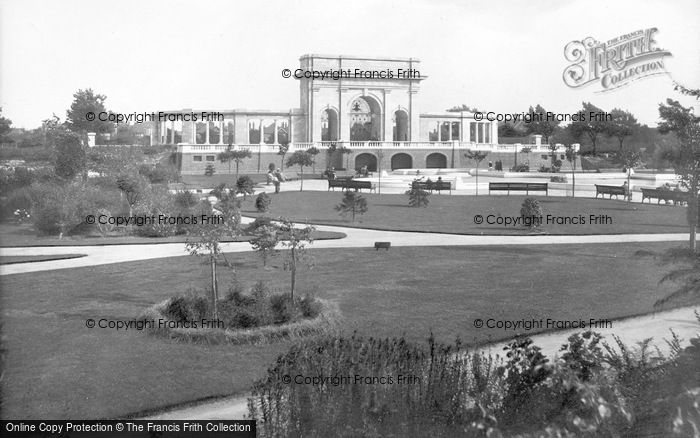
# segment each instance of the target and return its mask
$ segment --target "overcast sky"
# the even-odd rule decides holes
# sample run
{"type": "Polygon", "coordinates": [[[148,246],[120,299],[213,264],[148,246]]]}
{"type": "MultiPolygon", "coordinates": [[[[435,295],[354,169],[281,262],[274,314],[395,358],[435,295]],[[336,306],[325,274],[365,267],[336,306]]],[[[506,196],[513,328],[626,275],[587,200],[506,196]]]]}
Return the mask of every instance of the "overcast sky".
{"type": "Polygon", "coordinates": [[[33,128],[54,112],[63,119],[77,89],[91,88],[107,96],[107,108],[119,112],[149,112],[164,109],[286,109],[299,107],[299,88],[296,80],[282,78],[281,69],[298,67],[300,56],[308,53],[408,57],[421,58],[421,74],[429,76],[421,88],[421,112],[441,111],[463,103],[485,111],[520,112],[537,103],[554,112],[578,111],[582,101],[590,101],[606,110],[616,107],[632,111],[643,124],[655,125],[658,119],[658,104],[670,96],[697,107],[696,100],[678,95],[671,88],[674,79],[695,88],[700,88],[700,1],[539,1],[485,2],[420,0],[344,1],[174,1],[0,0],[0,104],[15,126],[33,128]],[[665,62],[670,75],[644,79],[625,88],[604,94],[593,93],[600,88],[572,89],[563,84],[562,73],[567,64],[563,52],[566,43],[590,36],[601,41],[648,27],[657,27],[656,43],[674,55],[665,62]]]}

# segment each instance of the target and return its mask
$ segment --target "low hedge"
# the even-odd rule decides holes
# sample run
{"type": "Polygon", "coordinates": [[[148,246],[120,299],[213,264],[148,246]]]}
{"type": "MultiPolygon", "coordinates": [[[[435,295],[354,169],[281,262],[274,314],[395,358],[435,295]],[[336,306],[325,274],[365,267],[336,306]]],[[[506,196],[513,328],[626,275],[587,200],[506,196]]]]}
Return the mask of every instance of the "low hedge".
{"type": "Polygon", "coordinates": [[[176,321],[168,314],[167,310],[171,305],[172,298],[156,304],[148,309],[140,316],[138,320],[152,320],[156,322],[155,327],[146,327],[146,331],[150,334],[183,342],[209,344],[264,344],[282,341],[299,339],[305,337],[333,333],[339,328],[340,314],[336,304],[323,300],[316,299],[322,306],[320,313],[314,318],[304,319],[289,323],[270,325],[247,329],[211,328],[171,328],[170,325],[175,325],[176,321]],[[162,326],[158,325],[158,320],[164,320],[162,326]]]}

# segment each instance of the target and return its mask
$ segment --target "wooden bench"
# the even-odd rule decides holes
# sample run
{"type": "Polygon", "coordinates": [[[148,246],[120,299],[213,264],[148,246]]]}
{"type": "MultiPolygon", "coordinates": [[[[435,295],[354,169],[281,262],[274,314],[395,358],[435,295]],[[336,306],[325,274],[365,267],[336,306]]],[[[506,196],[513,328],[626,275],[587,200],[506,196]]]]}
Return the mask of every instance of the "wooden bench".
{"type": "Polygon", "coordinates": [[[391,245],[391,242],[375,242],[374,245],[376,251],[378,251],[380,249],[384,249],[387,251],[388,251],[391,245]]]}
{"type": "Polygon", "coordinates": [[[373,192],[376,188],[375,185],[370,181],[359,181],[348,178],[338,178],[333,180],[329,179],[328,182],[328,191],[333,187],[333,191],[337,186],[344,190],[353,190],[358,191],[363,189],[367,189],[373,192]]]}
{"type": "Polygon", "coordinates": [[[426,190],[432,193],[435,189],[439,194],[442,191],[449,191],[451,194],[451,183],[448,181],[412,181],[412,189],[419,189],[426,190]]]}
{"type": "Polygon", "coordinates": [[[611,199],[613,195],[617,198],[620,194],[625,198],[630,196],[628,189],[624,186],[619,186],[601,185],[595,184],[596,190],[596,199],[599,194],[604,198],[604,195],[607,194],[609,195],[609,199],[611,199]]]}
{"type": "Polygon", "coordinates": [[[510,191],[525,191],[528,195],[530,191],[544,191],[548,196],[548,183],[538,183],[516,182],[490,182],[489,185],[489,195],[491,191],[508,191],[508,195],[510,191]]]}
{"type": "Polygon", "coordinates": [[[687,203],[688,199],[688,195],[686,192],[669,190],[656,189],[652,189],[642,188],[642,203],[647,198],[651,204],[651,199],[658,199],[657,204],[659,204],[663,199],[666,203],[670,201],[675,205],[679,204],[687,203]]]}

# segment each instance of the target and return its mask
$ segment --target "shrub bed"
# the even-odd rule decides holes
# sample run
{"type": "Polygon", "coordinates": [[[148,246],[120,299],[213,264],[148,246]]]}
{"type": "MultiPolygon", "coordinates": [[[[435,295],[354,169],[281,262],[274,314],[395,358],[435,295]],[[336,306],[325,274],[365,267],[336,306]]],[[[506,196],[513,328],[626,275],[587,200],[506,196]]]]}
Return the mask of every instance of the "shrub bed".
{"type": "Polygon", "coordinates": [[[149,333],[186,342],[213,344],[229,343],[234,344],[262,344],[328,333],[337,327],[339,314],[336,306],[329,302],[314,298],[309,295],[295,299],[293,304],[288,294],[270,294],[262,283],[258,281],[249,294],[243,294],[239,287],[233,288],[218,304],[218,319],[212,319],[212,302],[204,296],[193,291],[164,301],[149,308],[139,319],[155,321],[152,326],[145,326],[149,333]]]}

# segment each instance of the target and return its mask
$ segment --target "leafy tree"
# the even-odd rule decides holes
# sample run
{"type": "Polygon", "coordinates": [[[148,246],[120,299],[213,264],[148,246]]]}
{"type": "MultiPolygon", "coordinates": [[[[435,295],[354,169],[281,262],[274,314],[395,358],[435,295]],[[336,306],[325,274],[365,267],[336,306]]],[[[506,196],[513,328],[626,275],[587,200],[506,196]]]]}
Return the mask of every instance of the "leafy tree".
{"type": "Polygon", "coordinates": [[[7,135],[10,131],[11,129],[12,121],[9,119],[2,116],[2,107],[0,107],[0,143],[7,141],[7,135]]]}
{"type": "Polygon", "coordinates": [[[581,111],[586,119],[573,122],[568,125],[568,129],[570,133],[575,139],[580,139],[584,134],[588,137],[592,145],[592,154],[596,156],[597,150],[597,144],[598,136],[609,131],[608,122],[597,120],[591,120],[589,116],[591,112],[595,113],[603,111],[591,103],[583,102],[583,108],[581,111]]]}
{"type": "Polygon", "coordinates": [[[271,199],[269,195],[265,192],[261,192],[256,198],[255,202],[255,206],[258,212],[262,212],[263,213],[268,211],[271,203],[271,199]]]}
{"type": "Polygon", "coordinates": [[[221,242],[226,239],[230,240],[236,238],[240,233],[240,214],[237,208],[229,204],[218,206],[221,215],[223,219],[223,223],[216,223],[211,222],[200,224],[196,227],[192,227],[193,234],[187,239],[186,246],[186,251],[193,255],[201,256],[207,258],[209,262],[211,270],[211,280],[213,307],[213,318],[218,320],[218,301],[217,262],[223,256],[222,251],[221,242]]]}
{"type": "Polygon", "coordinates": [[[291,271],[291,283],[290,296],[293,303],[296,281],[296,275],[298,267],[304,264],[311,267],[313,264],[313,259],[312,255],[307,253],[307,245],[313,244],[313,234],[316,229],[312,226],[308,225],[303,228],[296,228],[294,223],[290,220],[285,218],[280,218],[282,224],[279,226],[280,238],[284,239],[280,245],[289,249],[284,266],[285,270],[291,271]]]}
{"type": "Polygon", "coordinates": [[[305,151],[311,156],[312,160],[312,173],[315,174],[315,171],[316,157],[320,152],[321,151],[317,148],[312,146],[305,151]]]}
{"type": "Polygon", "coordinates": [[[476,195],[478,195],[478,167],[481,161],[482,161],[488,156],[488,152],[481,152],[473,150],[468,150],[464,155],[465,158],[472,160],[476,162],[476,170],[475,174],[476,180],[476,195]]]}
{"type": "Polygon", "coordinates": [[[61,129],[56,129],[51,132],[52,141],[55,153],[55,163],[54,161],[56,175],[66,180],[71,180],[86,170],[87,159],[86,153],[81,144],[80,138],[77,134],[61,129]]]}
{"type": "Polygon", "coordinates": [[[631,173],[633,169],[641,164],[641,155],[639,152],[632,150],[628,148],[619,152],[616,157],[616,160],[625,167],[627,174],[627,188],[628,192],[627,197],[629,203],[632,196],[630,183],[631,173]]]}
{"type": "MultiPolygon", "coordinates": [[[[548,121],[546,117],[542,117],[542,120],[538,117],[526,124],[526,134],[535,134],[542,135],[545,141],[545,145],[549,143],[549,138],[554,132],[556,128],[560,123],[557,119],[548,121]]],[[[537,104],[534,109],[531,105],[528,111],[530,114],[535,113],[545,115],[548,113],[541,105],[537,104]]]]}
{"type": "Polygon", "coordinates": [[[552,172],[556,172],[556,170],[558,166],[556,165],[557,159],[557,155],[556,153],[558,148],[557,147],[556,143],[553,142],[547,146],[550,151],[551,168],[552,172]]]}
{"type": "Polygon", "coordinates": [[[355,221],[356,214],[365,214],[368,210],[367,201],[362,195],[356,192],[348,190],[344,192],[344,194],[341,203],[335,206],[336,211],[339,211],[344,218],[349,212],[352,216],[352,222],[355,221]]]}
{"type": "Polygon", "coordinates": [[[129,216],[133,216],[133,209],[138,202],[144,195],[147,185],[145,179],[140,174],[134,173],[123,173],[117,177],[116,184],[129,205],[129,216]]]}
{"type": "MultiPolygon", "coordinates": [[[[534,198],[526,198],[521,206],[520,215],[524,218],[538,218],[543,215],[543,211],[539,201],[534,198]]],[[[541,225],[541,222],[538,220],[532,220],[528,223],[530,228],[535,228],[541,225]]]]}
{"type": "Polygon", "coordinates": [[[230,175],[230,164],[233,160],[236,164],[236,180],[238,180],[239,174],[239,166],[241,162],[245,159],[252,157],[252,153],[248,149],[242,150],[231,150],[230,147],[227,151],[223,152],[218,155],[218,160],[223,163],[228,163],[229,171],[230,175]]]}
{"type": "Polygon", "coordinates": [[[635,117],[630,112],[619,109],[614,109],[610,112],[612,120],[607,123],[607,134],[612,137],[616,137],[619,145],[619,151],[621,152],[623,148],[623,143],[626,137],[631,136],[640,126],[635,117]]]}
{"type": "Polygon", "coordinates": [[[300,191],[303,191],[304,174],[303,171],[304,167],[312,166],[313,162],[313,156],[306,151],[295,151],[290,157],[287,161],[286,166],[291,167],[297,165],[300,167],[300,172],[301,177],[300,186],[300,191]]]}
{"type": "MultiPolygon", "coordinates": [[[[412,183],[409,185],[410,189],[404,193],[409,196],[409,207],[427,207],[429,200],[429,192],[423,189],[412,183]]],[[[420,181],[419,179],[415,179],[413,183],[420,181]]]]}
{"type": "Polygon", "coordinates": [[[106,96],[100,94],[96,94],[93,90],[89,88],[85,90],[80,89],[73,95],[74,99],[69,110],[67,112],[67,127],[72,131],[78,133],[94,132],[100,134],[111,132],[113,128],[112,122],[99,120],[99,113],[106,112],[105,104],[106,96]],[[88,120],[87,114],[91,112],[94,116],[94,120],[88,120]]]}
{"type": "Polygon", "coordinates": [[[579,153],[575,148],[570,144],[565,146],[566,150],[565,152],[565,156],[567,160],[571,164],[572,174],[572,197],[575,197],[575,182],[576,160],[579,153]]]}
{"type": "Polygon", "coordinates": [[[255,183],[249,176],[245,175],[238,178],[236,182],[236,194],[243,194],[245,200],[247,199],[247,195],[252,195],[254,192],[255,183]]]}
{"type": "Polygon", "coordinates": [[[58,233],[59,240],[83,222],[87,214],[94,214],[93,206],[88,197],[87,188],[83,183],[73,182],[65,185],[43,184],[32,188],[32,208],[31,217],[35,228],[42,233],[58,233]]]}
{"type": "Polygon", "coordinates": [[[680,144],[677,151],[668,157],[673,163],[676,173],[680,178],[680,185],[688,191],[688,219],[690,231],[689,245],[692,252],[696,252],[696,229],[698,221],[698,192],[700,188],[700,118],[693,113],[693,109],[684,107],[677,101],[668,98],[666,104],[660,104],[659,111],[662,121],[658,126],[659,132],[663,134],[670,132],[674,132],[680,144]]]}
{"type": "Polygon", "coordinates": [[[250,241],[253,249],[258,252],[263,261],[263,267],[267,267],[267,262],[270,256],[276,252],[275,248],[279,242],[279,228],[273,224],[268,225],[264,225],[256,228],[253,234],[253,237],[250,241]]]}
{"type": "Polygon", "coordinates": [[[281,156],[281,163],[280,168],[284,168],[284,162],[286,155],[288,152],[290,147],[288,142],[284,142],[286,143],[280,143],[277,154],[281,156]]]}
{"type": "Polygon", "coordinates": [[[479,110],[475,107],[470,107],[464,104],[461,105],[452,107],[446,111],[451,112],[459,112],[463,111],[470,112],[479,112],[479,110]]]}

